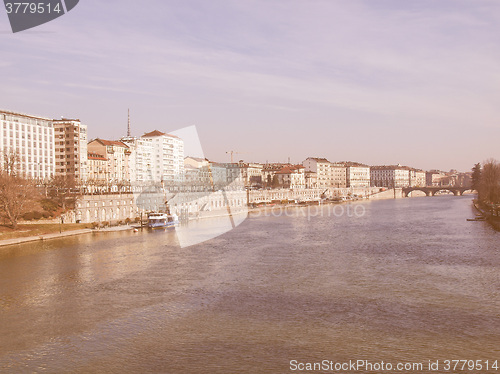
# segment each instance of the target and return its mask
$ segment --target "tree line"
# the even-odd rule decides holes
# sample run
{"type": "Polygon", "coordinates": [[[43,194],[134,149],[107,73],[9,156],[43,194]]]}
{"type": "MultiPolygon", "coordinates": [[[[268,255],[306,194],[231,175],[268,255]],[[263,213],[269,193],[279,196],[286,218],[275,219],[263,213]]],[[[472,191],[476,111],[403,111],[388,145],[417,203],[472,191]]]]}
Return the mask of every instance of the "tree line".
{"type": "Polygon", "coordinates": [[[478,193],[478,200],[483,203],[496,204],[500,203],[500,163],[494,159],[489,159],[482,163],[477,163],[472,169],[472,186],[478,193]]]}

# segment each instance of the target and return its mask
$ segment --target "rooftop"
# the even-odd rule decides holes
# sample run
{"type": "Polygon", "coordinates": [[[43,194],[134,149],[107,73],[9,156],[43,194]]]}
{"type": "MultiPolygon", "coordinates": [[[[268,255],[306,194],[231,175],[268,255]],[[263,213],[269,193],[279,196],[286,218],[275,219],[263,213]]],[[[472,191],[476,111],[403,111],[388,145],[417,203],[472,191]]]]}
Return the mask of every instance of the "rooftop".
{"type": "Polygon", "coordinates": [[[56,119],[54,119],[53,122],[81,122],[80,119],[72,119],[66,118],[62,118],[58,120],[56,119]]]}
{"type": "Polygon", "coordinates": [[[313,157],[309,157],[305,160],[310,159],[311,159],[317,162],[330,163],[330,161],[325,158],[313,157]]]}
{"type": "Polygon", "coordinates": [[[22,113],[4,110],[1,110],[0,108],[0,114],[5,114],[19,116],[25,117],[27,118],[38,119],[46,121],[52,121],[52,119],[48,118],[30,115],[22,113]]]}
{"type": "Polygon", "coordinates": [[[98,138],[95,139],[90,141],[89,143],[91,143],[95,141],[100,143],[106,146],[118,146],[122,147],[129,148],[128,145],[120,141],[116,141],[106,140],[98,138]]]}
{"type": "Polygon", "coordinates": [[[277,171],[277,174],[291,174],[301,169],[304,169],[304,166],[300,165],[287,165],[283,167],[282,166],[281,170],[277,171]]]}
{"type": "Polygon", "coordinates": [[[371,166],[357,162],[349,161],[340,161],[342,162],[337,162],[336,164],[348,167],[363,167],[368,168],[371,166]]]}
{"type": "Polygon", "coordinates": [[[180,138],[178,137],[170,134],[164,133],[158,130],[154,130],[154,131],[147,133],[144,134],[140,137],[151,137],[168,136],[174,138],[180,138]]]}

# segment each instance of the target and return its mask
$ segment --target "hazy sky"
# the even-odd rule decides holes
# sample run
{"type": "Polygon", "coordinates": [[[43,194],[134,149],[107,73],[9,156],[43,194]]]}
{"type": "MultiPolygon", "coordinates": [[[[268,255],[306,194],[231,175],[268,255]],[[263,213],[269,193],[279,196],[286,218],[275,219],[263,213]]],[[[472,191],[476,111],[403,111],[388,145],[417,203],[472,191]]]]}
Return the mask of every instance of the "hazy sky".
{"type": "Polygon", "coordinates": [[[54,118],[63,116],[79,118],[88,125],[90,138],[116,139],[126,134],[127,108],[131,109],[132,131],[135,136],[156,129],[169,132],[190,125],[196,125],[206,157],[219,161],[229,161],[228,150],[242,152],[236,157],[251,161],[285,161],[300,162],[308,156],[326,157],[332,161],[351,160],[372,164],[399,163],[426,169],[430,168],[469,170],[474,163],[490,157],[500,158],[500,0],[361,1],[277,0],[258,1],[178,0],[113,1],[81,0],[78,6],[65,16],[31,30],[12,35],[5,10],[0,9],[0,108],[54,118]]]}

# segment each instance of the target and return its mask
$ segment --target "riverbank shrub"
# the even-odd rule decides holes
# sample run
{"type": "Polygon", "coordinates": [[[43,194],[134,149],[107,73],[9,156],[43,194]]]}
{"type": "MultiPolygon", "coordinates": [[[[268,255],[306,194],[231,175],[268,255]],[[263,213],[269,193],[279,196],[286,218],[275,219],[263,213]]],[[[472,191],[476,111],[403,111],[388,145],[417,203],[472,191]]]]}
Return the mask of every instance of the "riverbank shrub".
{"type": "Polygon", "coordinates": [[[54,217],[48,212],[44,211],[41,211],[43,212],[38,211],[31,211],[26,213],[22,216],[23,220],[28,221],[44,219],[49,219],[54,217]]]}
{"type": "Polygon", "coordinates": [[[27,221],[30,221],[34,219],[34,212],[28,212],[24,214],[22,218],[27,221]]]}
{"type": "Polygon", "coordinates": [[[57,211],[59,210],[59,207],[57,203],[52,200],[48,199],[43,199],[39,202],[42,208],[44,213],[47,213],[47,217],[49,216],[53,217],[57,215],[57,211]]]}

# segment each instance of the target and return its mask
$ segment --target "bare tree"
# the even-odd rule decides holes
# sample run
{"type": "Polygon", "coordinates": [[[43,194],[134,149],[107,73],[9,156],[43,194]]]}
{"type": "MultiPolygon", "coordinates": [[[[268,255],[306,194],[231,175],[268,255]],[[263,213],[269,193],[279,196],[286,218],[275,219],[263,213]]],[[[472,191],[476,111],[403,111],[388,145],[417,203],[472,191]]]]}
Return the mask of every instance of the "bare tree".
{"type": "Polygon", "coordinates": [[[17,227],[17,222],[25,213],[30,211],[37,206],[39,195],[38,191],[33,180],[31,180],[21,177],[19,171],[19,164],[20,158],[17,152],[10,150],[5,150],[2,155],[2,163],[0,171],[0,214],[5,220],[9,222],[14,229],[17,227]]]}
{"type": "Polygon", "coordinates": [[[0,215],[9,222],[11,226],[15,229],[20,218],[26,213],[36,208],[39,197],[39,192],[35,185],[34,181],[15,176],[8,175],[7,173],[0,173],[0,215]]]}
{"type": "Polygon", "coordinates": [[[494,159],[487,159],[483,164],[483,168],[481,174],[480,193],[482,200],[495,203],[500,202],[500,166],[499,162],[494,159]]]}
{"type": "Polygon", "coordinates": [[[73,209],[77,194],[73,191],[75,188],[75,183],[74,179],[70,177],[60,176],[55,176],[50,182],[49,195],[50,199],[57,203],[65,212],[68,207],[73,209]]]}

